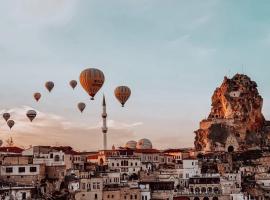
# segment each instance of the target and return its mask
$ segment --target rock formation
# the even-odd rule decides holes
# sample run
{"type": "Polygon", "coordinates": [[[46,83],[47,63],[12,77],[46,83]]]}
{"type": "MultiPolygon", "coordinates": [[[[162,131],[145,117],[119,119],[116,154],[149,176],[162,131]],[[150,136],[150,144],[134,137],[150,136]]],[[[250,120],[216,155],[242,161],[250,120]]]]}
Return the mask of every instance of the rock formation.
{"type": "Polygon", "coordinates": [[[268,137],[270,134],[269,122],[265,121],[262,111],[263,100],[261,96],[259,95],[256,82],[252,81],[248,76],[241,74],[237,74],[231,79],[225,77],[223,83],[215,91],[212,97],[212,107],[208,118],[201,121],[199,130],[195,131],[196,136],[194,142],[196,150],[201,151],[232,151],[254,147],[261,147],[262,144],[268,143],[268,137]]]}

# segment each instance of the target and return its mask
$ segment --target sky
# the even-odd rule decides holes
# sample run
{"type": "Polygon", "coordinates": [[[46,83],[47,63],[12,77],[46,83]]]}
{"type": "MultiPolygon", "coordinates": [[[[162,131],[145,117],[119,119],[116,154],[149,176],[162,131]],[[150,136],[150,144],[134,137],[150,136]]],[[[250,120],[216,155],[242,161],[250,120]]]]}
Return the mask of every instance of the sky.
{"type": "Polygon", "coordinates": [[[70,145],[79,150],[94,150],[102,148],[101,117],[102,93],[106,95],[108,116],[108,145],[122,146],[129,140],[150,139],[155,149],[193,147],[194,132],[199,126],[199,122],[209,114],[213,90],[221,84],[224,76],[232,77],[236,73],[245,73],[257,82],[259,91],[264,99],[263,113],[269,120],[270,102],[270,61],[270,19],[269,14],[270,4],[268,0],[255,1],[251,0],[192,0],[188,1],[182,0],[90,0],[86,1],[80,0],[18,0],[10,1],[1,1],[0,14],[0,96],[1,100],[0,109],[1,113],[9,111],[16,123],[10,132],[4,120],[0,120],[0,138],[4,141],[12,135],[16,145],[26,148],[31,145],[70,145]],[[80,85],[73,92],[67,83],[72,79],[78,79],[81,70],[94,66],[104,72],[106,79],[103,87],[96,97],[95,101],[91,101],[80,85]],[[128,85],[132,91],[132,96],[123,109],[114,97],[114,88],[119,85],[128,85]],[[39,112],[36,120],[31,124],[25,116],[25,111],[33,108],[39,112]],[[49,94],[44,87],[44,83],[49,80],[55,81],[55,89],[49,94]],[[79,113],[76,106],[81,100],[88,105],[83,114],[79,113]],[[42,100],[37,104],[32,97],[34,92],[42,92],[42,100]]]}

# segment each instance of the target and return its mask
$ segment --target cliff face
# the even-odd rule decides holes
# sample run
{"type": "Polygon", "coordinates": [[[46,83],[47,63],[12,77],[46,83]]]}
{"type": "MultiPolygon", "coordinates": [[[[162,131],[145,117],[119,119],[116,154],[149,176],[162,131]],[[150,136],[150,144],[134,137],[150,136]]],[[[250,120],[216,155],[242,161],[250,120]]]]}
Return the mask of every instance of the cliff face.
{"type": "Polygon", "coordinates": [[[212,107],[208,118],[201,121],[199,130],[195,131],[196,136],[195,139],[195,148],[198,150],[212,151],[219,150],[228,150],[229,146],[233,150],[252,147],[261,145],[262,137],[265,137],[267,131],[266,122],[262,113],[263,98],[259,95],[256,82],[252,81],[247,75],[237,74],[231,79],[225,77],[223,83],[215,91],[212,97],[212,107]]]}

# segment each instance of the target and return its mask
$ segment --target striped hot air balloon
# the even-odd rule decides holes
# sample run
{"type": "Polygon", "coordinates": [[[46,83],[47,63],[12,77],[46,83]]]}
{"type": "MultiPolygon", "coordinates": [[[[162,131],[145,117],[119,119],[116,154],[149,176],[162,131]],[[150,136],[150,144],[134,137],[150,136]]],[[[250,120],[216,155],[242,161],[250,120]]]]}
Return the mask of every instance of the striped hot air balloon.
{"type": "Polygon", "coordinates": [[[49,81],[45,83],[45,86],[50,93],[54,87],[54,82],[50,81],[49,81]]]}
{"type": "Polygon", "coordinates": [[[39,101],[41,97],[41,93],[37,92],[35,94],[34,92],[34,96],[33,94],[35,100],[38,102],[39,101]]]}
{"type": "Polygon", "coordinates": [[[31,122],[36,118],[37,114],[35,110],[28,110],[26,114],[26,115],[29,119],[31,122]]]}
{"type": "Polygon", "coordinates": [[[75,80],[71,80],[70,83],[69,83],[73,90],[74,89],[75,89],[77,85],[77,81],[75,80]]]}
{"type": "Polygon", "coordinates": [[[91,100],[94,100],[94,97],[99,90],[100,90],[104,83],[105,79],[103,72],[101,70],[93,68],[88,68],[81,72],[80,77],[80,82],[85,91],[91,96],[91,100]]]}
{"type": "Polygon", "coordinates": [[[86,107],[86,104],[82,102],[80,102],[80,104],[79,102],[77,106],[81,113],[83,112],[86,107]]]}
{"type": "Polygon", "coordinates": [[[129,87],[125,86],[119,86],[115,89],[114,94],[115,92],[115,96],[122,105],[123,108],[125,104],[129,98],[131,94],[131,91],[129,87]]]}
{"type": "Polygon", "coordinates": [[[7,122],[7,126],[8,125],[10,129],[15,125],[15,122],[12,120],[8,120],[7,122]]]}
{"type": "Polygon", "coordinates": [[[3,113],[3,118],[6,120],[4,121],[8,121],[9,120],[11,116],[10,113],[3,113]]]}

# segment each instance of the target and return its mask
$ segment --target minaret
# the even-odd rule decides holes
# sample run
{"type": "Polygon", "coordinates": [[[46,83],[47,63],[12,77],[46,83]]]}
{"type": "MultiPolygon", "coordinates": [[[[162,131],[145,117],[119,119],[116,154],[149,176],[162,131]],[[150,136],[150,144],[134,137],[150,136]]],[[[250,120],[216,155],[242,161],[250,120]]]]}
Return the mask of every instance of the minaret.
{"type": "Polygon", "coordinates": [[[107,120],[106,105],[105,97],[103,94],[103,104],[102,102],[103,110],[102,116],[103,120],[103,124],[102,128],[103,136],[103,150],[107,150],[107,130],[108,132],[107,124],[107,120]]]}

